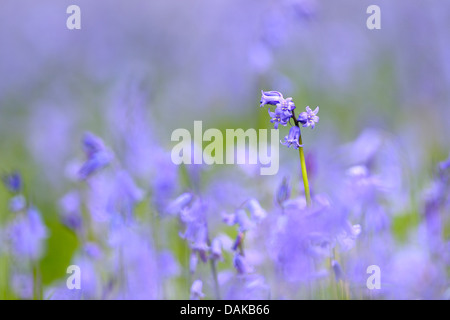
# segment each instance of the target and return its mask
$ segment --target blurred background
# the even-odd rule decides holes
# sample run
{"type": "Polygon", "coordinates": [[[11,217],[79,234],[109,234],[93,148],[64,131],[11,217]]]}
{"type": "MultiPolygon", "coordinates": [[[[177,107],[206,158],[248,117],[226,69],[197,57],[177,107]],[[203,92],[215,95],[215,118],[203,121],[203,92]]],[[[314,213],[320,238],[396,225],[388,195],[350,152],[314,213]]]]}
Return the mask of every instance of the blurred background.
{"type": "MultiPolygon", "coordinates": [[[[16,170],[21,173],[27,199],[39,209],[48,231],[43,253],[38,262],[44,287],[49,287],[66,277],[66,269],[82,245],[77,236],[60,221],[59,199],[78,185],[73,173],[83,158],[82,137],[88,131],[100,137],[114,152],[116,158],[149,197],[136,210],[146,212],[160,200],[165,203],[190,188],[183,184],[183,173],[170,164],[171,134],[175,128],[185,128],[193,132],[193,120],[203,120],[203,128],[271,128],[267,110],[258,107],[262,90],[276,90],[293,99],[300,112],[307,106],[320,106],[320,122],[315,130],[302,130],[314,190],[331,193],[336,190],[342,168],[358,164],[375,153],[389,159],[389,165],[380,163],[378,174],[393,188],[383,204],[391,211],[392,233],[404,240],[409,230],[418,226],[423,205],[423,192],[434,178],[436,166],[448,157],[450,149],[450,36],[450,2],[441,1],[375,0],[347,1],[302,0],[130,1],[3,0],[0,12],[0,168],[2,175],[16,170]],[[381,30],[370,30],[366,27],[367,7],[372,4],[381,7],[381,30]],[[81,30],[68,30],[66,9],[71,3],[81,7],[81,30]],[[170,182],[169,191],[163,197],[157,194],[170,182]]],[[[228,195],[227,200],[213,196],[221,210],[235,210],[246,196],[257,197],[266,208],[272,206],[274,189],[288,173],[298,171],[291,178],[294,188],[302,191],[297,152],[280,146],[280,174],[263,178],[247,167],[206,168],[202,178],[205,194],[221,188],[228,195]]],[[[16,298],[22,295],[11,288],[11,258],[6,254],[0,256],[0,298],[16,298]]],[[[186,268],[185,249],[178,238],[177,227],[168,222],[171,234],[158,245],[170,249],[181,266],[186,268]]],[[[10,194],[5,187],[0,192],[0,225],[6,226],[12,218],[8,209],[10,194]]],[[[177,276],[164,297],[186,299],[185,278],[177,276]]],[[[280,138],[287,134],[288,128],[281,127],[280,138]]]]}

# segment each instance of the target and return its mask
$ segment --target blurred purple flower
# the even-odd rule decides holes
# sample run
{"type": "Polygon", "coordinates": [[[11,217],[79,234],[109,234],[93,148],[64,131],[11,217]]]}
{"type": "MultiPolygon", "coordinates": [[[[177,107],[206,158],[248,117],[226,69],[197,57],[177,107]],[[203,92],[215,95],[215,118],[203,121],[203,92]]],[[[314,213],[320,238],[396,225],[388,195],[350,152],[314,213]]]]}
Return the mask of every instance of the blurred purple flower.
{"type": "Polygon", "coordinates": [[[191,291],[191,295],[190,299],[193,300],[199,300],[199,299],[204,297],[204,293],[202,291],[203,284],[201,280],[195,280],[192,285],[191,288],[190,293],[191,291]]]}
{"type": "Polygon", "coordinates": [[[27,204],[26,201],[25,197],[21,194],[19,194],[10,199],[9,204],[9,210],[12,212],[19,212],[25,210],[27,204]]]}
{"type": "Polygon", "coordinates": [[[47,229],[44,224],[37,209],[33,207],[29,207],[24,215],[18,215],[9,226],[8,231],[9,238],[11,242],[12,252],[16,257],[28,259],[35,261],[42,257],[44,250],[44,242],[48,235],[47,233],[47,229]]]}
{"type": "Polygon", "coordinates": [[[211,243],[211,256],[210,256],[212,260],[223,260],[222,249],[222,244],[220,238],[214,238],[211,243]]]}
{"type": "Polygon", "coordinates": [[[22,188],[22,179],[20,173],[16,172],[14,172],[10,174],[4,175],[2,179],[4,184],[9,191],[13,193],[17,193],[21,192],[22,188]]]}
{"type": "Polygon", "coordinates": [[[74,191],[67,194],[60,199],[59,204],[59,208],[60,208],[59,212],[61,219],[62,223],[69,228],[75,231],[80,231],[82,226],[82,222],[81,201],[80,196],[78,192],[74,191]]]}
{"type": "Polygon", "coordinates": [[[87,159],[82,166],[79,171],[79,179],[83,180],[87,179],[90,175],[99,170],[110,164],[113,159],[113,155],[104,145],[102,140],[96,136],[91,133],[87,132],[83,138],[83,149],[87,158],[87,159]]]}
{"type": "Polygon", "coordinates": [[[267,212],[264,210],[256,199],[249,199],[247,202],[247,206],[246,206],[251,215],[252,220],[256,222],[260,222],[261,221],[267,216],[267,212]]]}
{"type": "Polygon", "coordinates": [[[246,260],[244,256],[239,253],[235,253],[233,261],[233,265],[238,273],[239,274],[243,275],[254,272],[254,271],[253,267],[249,265],[248,261],[246,260]]]}
{"type": "Polygon", "coordinates": [[[290,195],[291,189],[289,182],[289,178],[285,177],[284,177],[281,183],[278,187],[276,193],[276,201],[282,208],[284,202],[289,199],[290,195]]]}

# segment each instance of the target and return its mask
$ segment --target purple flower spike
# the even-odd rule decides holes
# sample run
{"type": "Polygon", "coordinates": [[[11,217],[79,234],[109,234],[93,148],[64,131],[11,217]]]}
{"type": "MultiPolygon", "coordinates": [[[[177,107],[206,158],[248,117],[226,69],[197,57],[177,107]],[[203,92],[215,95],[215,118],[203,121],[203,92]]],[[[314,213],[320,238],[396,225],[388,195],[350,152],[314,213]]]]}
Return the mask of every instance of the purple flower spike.
{"type": "Polygon", "coordinates": [[[316,114],[320,111],[318,106],[313,112],[308,105],[307,107],[306,107],[306,112],[303,112],[299,115],[298,120],[301,124],[302,122],[303,127],[307,127],[311,126],[313,130],[315,126],[316,125],[314,124],[319,122],[319,118],[316,114]]]}
{"type": "Polygon", "coordinates": [[[261,102],[260,107],[262,107],[267,104],[272,105],[276,105],[280,103],[283,99],[283,95],[280,92],[276,91],[265,91],[267,92],[261,91],[262,96],[261,99],[260,104],[261,102]]]}
{"type": "Polygon", "coordinates": [[[284,137],[285,141],[284,142],[280,142],[284,145],[288,147],[288,148],[292,146],[296,149],[303,146],[299,144],[299,139],[301,132],[300,133],[300,128],[296,126],[292,126],[290,130],[288,135],[284,137]]]}

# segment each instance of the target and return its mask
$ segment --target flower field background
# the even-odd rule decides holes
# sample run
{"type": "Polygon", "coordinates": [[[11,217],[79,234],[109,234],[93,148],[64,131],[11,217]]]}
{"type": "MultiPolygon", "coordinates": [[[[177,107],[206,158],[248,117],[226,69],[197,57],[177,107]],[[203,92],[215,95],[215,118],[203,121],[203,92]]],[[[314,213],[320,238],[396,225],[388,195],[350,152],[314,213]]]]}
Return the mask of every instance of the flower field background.
{"type": "Polygon", "coordinates": [[[443,1],[348,1],[290,0],[144,1],[76,1],[81,10],[81,30],[68,30],[66,8],[75,1],[39,1],[3,0],[0,12],[0,171],[3,183],[0,187],[0,299],[450,299],[450,241],[450,3],[443,1]],[[298,153],[300,129],[280,126],[279,173],[269,176],[260,175],[259,165],[173,165],[171,133],[179,127],[193,131],[193,122],[201,119],[204,129],[272,129],[277,116],[267,92],[273,90],[293,99],[299,122],[315,129],[301,128],[311,199],[308,206],[298,153]],[[366,27],[367,7],[373,3],[381,7],[381,30],[371,30],[366,27]],[[81,272],[81,289],[68,288],[69,266],[77,266],[81,272]],[[370,265],[379,268],[382,287],[369,289],[370,265]]]}

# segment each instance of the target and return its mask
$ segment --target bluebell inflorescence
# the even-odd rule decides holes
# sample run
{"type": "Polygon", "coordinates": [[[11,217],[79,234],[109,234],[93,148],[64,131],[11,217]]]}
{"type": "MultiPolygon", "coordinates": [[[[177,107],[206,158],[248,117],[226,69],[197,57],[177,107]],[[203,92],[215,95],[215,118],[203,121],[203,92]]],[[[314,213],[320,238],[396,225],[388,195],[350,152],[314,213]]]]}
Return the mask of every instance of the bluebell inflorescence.
{"type": "Polygon", "coordinates": [[[450,1],[381,1],[381,23],[360,4],[343,8],[340,2],[320,0],[183,1],[79,1],[82,29],[69,29],[73,17],[60,2],[2,0],[0,18],[0,300],[140,300],[185,299],[276,300],[450,299],[450,18],[450,1]]]}

